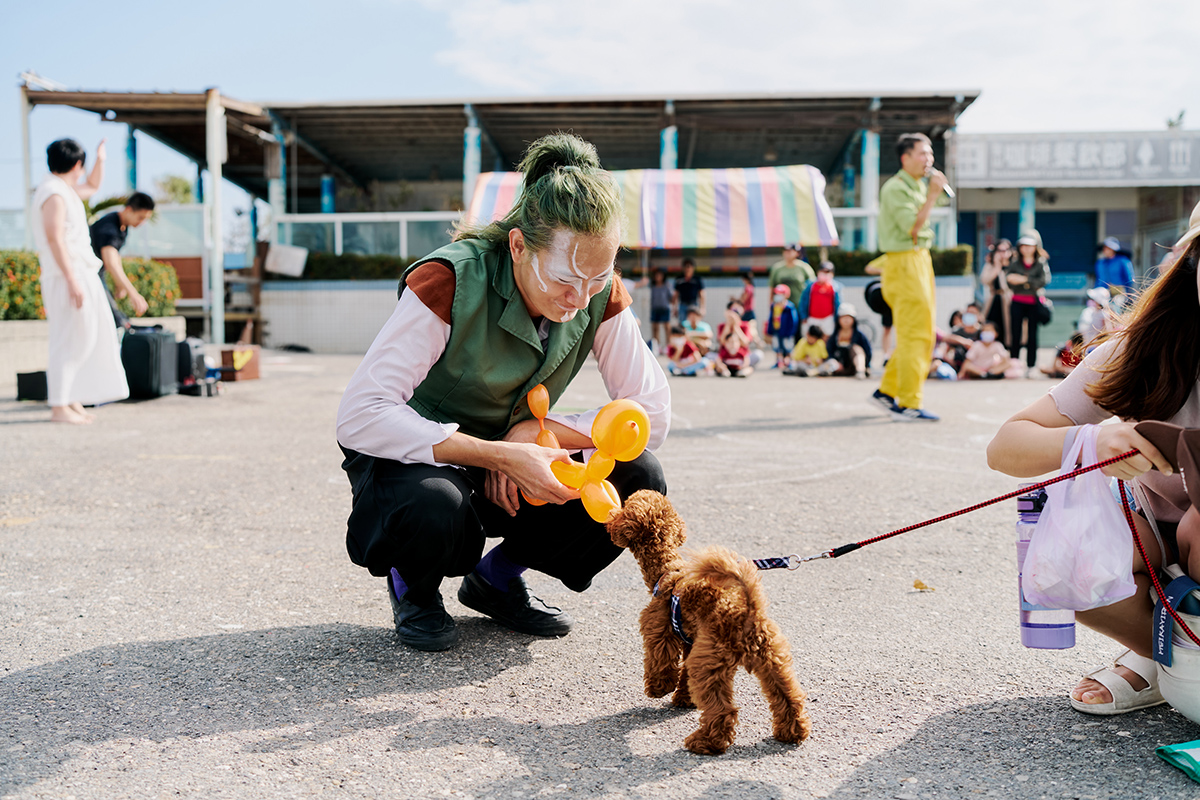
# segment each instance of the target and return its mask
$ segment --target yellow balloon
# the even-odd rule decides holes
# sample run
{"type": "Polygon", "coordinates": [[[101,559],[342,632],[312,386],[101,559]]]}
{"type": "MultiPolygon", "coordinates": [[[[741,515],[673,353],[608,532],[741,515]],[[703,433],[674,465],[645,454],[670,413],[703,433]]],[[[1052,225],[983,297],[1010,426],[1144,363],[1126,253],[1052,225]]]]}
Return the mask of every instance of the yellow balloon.
{"type": "Polygon", "coordinates": [[[586,483],[581,489],[581,498],[586,511],[593,520],[600,523],[607,523],[609,517],[619,509],[621,505],[620,497],[612,484],[608,480],[597,483],[586,483]]]}
{"type": "Polygon", "coordinates": [[[584,465],[574,461],[568,462],[553,462],[551,465],[551,470],[561,483],[573,489],[578,489],[583,485],[586,475],[586,469],[584,465]]]}
{"type": "Polygon", "coordinates": [[[632,461],[642,454],[648,442],[650,429],[648,416],[642,407],[634,401],[625,399],[611,402],[601,409],[594,421],[592,429],[592,439],[597,449],[610,455],[618,461],[632,461]]]}
{"type": "Polygon", "coordinates": [[[596,450],[589,459],[586,466],[586,477],[587,481],[597,483],[604,480],[611,474],[616,462],[612,457],[598,450],[596,450]]]}
{"type": "Polygon", "coordinates": [[[554,433],[547,429],[541,429],[536,438],[536,444],[542,447],[555,449],[559,449],[560,445],[554,433]]]}

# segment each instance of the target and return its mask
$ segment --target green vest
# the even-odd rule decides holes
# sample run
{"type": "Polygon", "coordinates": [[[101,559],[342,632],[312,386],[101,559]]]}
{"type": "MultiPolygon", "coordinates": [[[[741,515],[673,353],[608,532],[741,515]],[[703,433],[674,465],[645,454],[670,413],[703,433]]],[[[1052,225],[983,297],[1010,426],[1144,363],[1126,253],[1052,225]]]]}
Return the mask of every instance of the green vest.
{"type": "Polygon", "coordinates": [[[445,350],[407,404],[427,419],[443,423],[457,423],[464,434],[487,440],[500,439],[514,424],[533,417],[526,399],[527,391],[541,382],[547,389],[552,407],[587,359],[611,293],[612,281],[567,323],[552,323],[544,351],[534,324],[516,286],[509,248],[475,239],[458,241],[437,250],[402,274],[400,292],[413,268],[429,260],[451,264],[456,276],[449,337],[445,350]]]}

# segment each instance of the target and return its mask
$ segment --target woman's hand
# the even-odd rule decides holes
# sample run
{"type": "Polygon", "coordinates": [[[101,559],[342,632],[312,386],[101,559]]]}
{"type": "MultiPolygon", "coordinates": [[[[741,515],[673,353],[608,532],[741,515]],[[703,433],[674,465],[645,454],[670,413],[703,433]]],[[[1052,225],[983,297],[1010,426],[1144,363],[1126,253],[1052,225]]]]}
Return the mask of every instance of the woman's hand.
{"type": "Polygon", "coordinates": [[[1101,469],[1104,475],[1124,480],[1131,480],[1155,468],[1165,475],[1173,474],[1170,465],[1153,444],[1136,432],[1134,423],[1118,423],[1101,426],[1098,432],[1096,445],[1097,459],[1102,460],[1120,455],[1133,449],[1139,450],[1138,454],[1122,461],[1117,462],[1101,469]]]}
{"type": "Polygon", "coordinates": [[[578,492],[563,485],[554,475],[549,465],[556,461],[570,461],[567,450],[546,448],[536,445],[536,438],[541,426],[534,420],[526,420],[512,427],[503,440],[518,446],[509,450],[504,469],[487,470],[484,489],[486,497],[513,517],[520,507],[520,491],[524,490],[530,496],[556,504],[560,504],[579,497],[578,492]]]}

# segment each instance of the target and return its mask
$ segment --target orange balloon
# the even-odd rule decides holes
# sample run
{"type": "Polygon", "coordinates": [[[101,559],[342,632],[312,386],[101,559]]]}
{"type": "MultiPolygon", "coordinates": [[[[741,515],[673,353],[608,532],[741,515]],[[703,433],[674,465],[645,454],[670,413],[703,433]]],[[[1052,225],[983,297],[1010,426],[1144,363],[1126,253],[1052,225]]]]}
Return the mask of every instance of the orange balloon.
{"type": "Polygon", "coordinates": [[[536,440],[537,445],[547,448],[560,449],[560,445],[555,435],[552,431],[543,428],[538,434],[536,440]]]}
{"type": "Polygon", "coordinates": [[[586,476],[586,469],[584,465],[574,461],[568,462],[553,462],[551,465],[551,470],[561,483],[573,489],[579,489],[584,483],[586,476]]]}
{"type": "Polygon", "coordinates": [[[521,493],[522,497],[526,500],[526,502],[533,506],[540,506],[545,505],[547,501],[546,501],[531,497],[522,490],[521,493]]]}
{"type": "Polygon", "coordinates": [[[581,489],[581,498],[586,511],[593,520],[600,523],[606,523],[611,515],[619,509],[621,505],[620,497],[612,484],[608,480],[597,483],[587,483],[581,489]]]}
{"type": "Polygon", "coordinates": [[[548,391],[542,384],[538,384],[530,390],[527,396],[528,405],[535,418],[542,420],[548,415],[550,405],[548,391]]]}

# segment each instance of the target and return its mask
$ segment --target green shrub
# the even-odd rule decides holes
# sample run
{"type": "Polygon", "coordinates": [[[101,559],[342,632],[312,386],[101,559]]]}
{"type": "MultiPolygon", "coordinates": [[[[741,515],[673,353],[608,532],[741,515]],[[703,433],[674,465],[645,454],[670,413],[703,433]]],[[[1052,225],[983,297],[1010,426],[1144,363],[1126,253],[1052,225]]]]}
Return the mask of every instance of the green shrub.
{"type": "Polygon", "coordinates": [[[40,274],[39,264],[36,254],[29,251],[9,250],[0,252],[0,320],[26,320],[45,319],[39,282],[40,274]]]}
{"type": "MultiPolygon", "coordinates": [[[[138,291],[148,303],[148,309],[144,316],[152,317],[171,316],[175,314],[175,302],[180,296],[180,289],[176,271],[172,265],[161,262],[140,258],[122,259],[125,273],[138,291]]],[[[120,310],[129,317],[134,317],[134,310],[128,297],[117,300],[120,310]]],[[[111,291],[116,294],[115,285],[111,277],[106,274],[105,278],[111,291]]]]}
{"type": "MultiPolygon", "coordinates": [[[[937,249],[931,250],[931,258],[935,276],[960,276],[972,274],[974,261],[973,248],[969,245],[960,245],[954,248],[941,250],[937,249]]],[[[844,251],[832,248],[829,252],[829,260],[835,265],[835,273],[842,276],[856,276],[865,275],[865,268],[868,263],[878,257],[882,253],[862,251],[844,251]]]]}
{"type": "MultiPolygon", "coordinates": [[[[40,266],[36,254],[31,251],[0,251],[0,320],[45,319],[40,287],[40,266]]],[[[123,259],[124,269],[134,286],[145,298],[150,306],[146,316],[172,316],[175,312],[175,301],[180,294],[177,275],[172,265],[145,259],[123,259]]],[[[132,318],[133,310],[127,299],[118,302],[124,312],[132,318]]]]}
{"type": "Polygon", "coordinates": [[[398,280],[403,270],[417,259],[390,255],[371,255],[349,254],[338,255],[330,253],[309,252],[303,274],[299,279],[268,273],[267,280],[398,280]]]}

